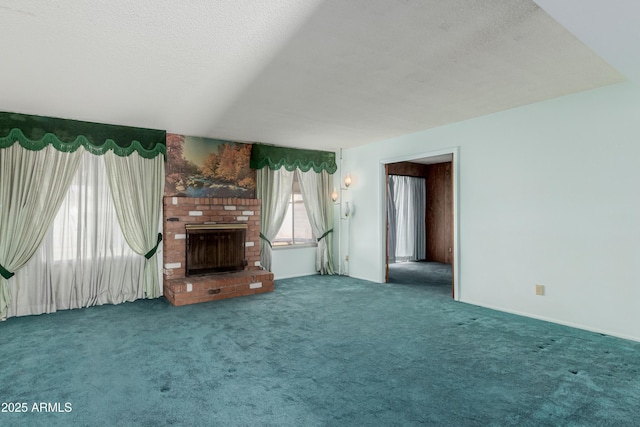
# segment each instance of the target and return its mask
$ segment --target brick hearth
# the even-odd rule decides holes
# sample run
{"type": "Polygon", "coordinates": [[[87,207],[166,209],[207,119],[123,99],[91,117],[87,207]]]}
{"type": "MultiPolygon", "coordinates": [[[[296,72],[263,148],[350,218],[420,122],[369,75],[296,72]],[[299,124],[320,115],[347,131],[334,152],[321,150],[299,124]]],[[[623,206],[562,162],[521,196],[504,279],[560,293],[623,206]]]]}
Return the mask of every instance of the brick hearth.
{"type": "Polygon", "coordinates": [[[260,264],[260,249],[259,238],[261,200],[253,199],[218,198],[164,197],[164,251],[164,296],[174,305],[182,305],[273,291],[273,273],[262,270],[260,264]],[[203,224],[206,223],[247,223],[245,254],[248,264],[244,271],[197,276],[185,277],[186,247],[186,224],[203,224]]]}
{"type": "Polygon", "coordinates": [[[273,272],[245,270],[240,272],[191,277],[166,281],[164,285],[164,295],[172,305],[177,306],[223,299],[274,291],[273,272]]]}

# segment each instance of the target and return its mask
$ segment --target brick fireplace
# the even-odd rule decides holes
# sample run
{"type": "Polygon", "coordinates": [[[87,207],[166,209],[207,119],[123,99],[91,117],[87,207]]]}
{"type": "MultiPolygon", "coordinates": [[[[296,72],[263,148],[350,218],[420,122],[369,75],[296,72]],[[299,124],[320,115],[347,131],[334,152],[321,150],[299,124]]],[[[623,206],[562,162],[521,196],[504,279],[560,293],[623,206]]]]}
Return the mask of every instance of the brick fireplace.
{"type": "Polygon", "coordinates": [[[164,295],[172,305],[184,305],[273,291],[273,273],[262,270],[260,266],[260,200],[254,199],[169,197],[163,199],[164,241],[163,259],[164,269],[164,295]],[[197,225],[227,224],[234,228],[246,228],[244,246],[244,253],[246,264],[242,270],[210,274],[187,274],[186,266],[187,258],[187,226],[193,229],[197,225]]]}

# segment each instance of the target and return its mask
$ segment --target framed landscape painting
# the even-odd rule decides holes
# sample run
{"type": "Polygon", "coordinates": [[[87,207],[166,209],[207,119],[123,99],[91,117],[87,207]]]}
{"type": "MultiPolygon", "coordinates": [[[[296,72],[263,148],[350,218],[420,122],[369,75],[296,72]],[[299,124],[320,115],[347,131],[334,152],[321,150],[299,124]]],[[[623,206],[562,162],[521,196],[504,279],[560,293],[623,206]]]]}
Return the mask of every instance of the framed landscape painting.
{"type": "Polygon", "coordinates": [[[256,171],[251,169],[249,165],[252,145],[248,144],[206,138],[186,136],[167,133],[167,156],[165,190],[165,195],[170,196],[236,198],[255,198],[256,180],[256,171]]]}

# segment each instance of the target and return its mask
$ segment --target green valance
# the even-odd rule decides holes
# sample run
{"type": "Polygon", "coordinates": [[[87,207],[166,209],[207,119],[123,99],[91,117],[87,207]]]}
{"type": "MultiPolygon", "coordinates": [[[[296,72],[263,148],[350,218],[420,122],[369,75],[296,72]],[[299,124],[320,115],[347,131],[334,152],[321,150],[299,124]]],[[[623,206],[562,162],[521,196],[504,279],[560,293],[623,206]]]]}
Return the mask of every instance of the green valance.
{"type": "Polygon", "coordinates": [[[334,152],[321,151],[315,150],[307,150],[266,145],[262,144],[253,144],[252,149],[250,163],[250,167],[254,169],[261,169],[266,166],[273,170],[279,169],[282,167],[291,172],[297,168],[305,172],[313,169],[317,174],[324,170],[331,174],[335,173],[337,169],[334,152]]]}
{"type": "Polygon", "coordinates": [[[13,113],[0,112],[0,148],[7,148],[17,142],[24,148],[30,150],[40,150],[51,143],[58,151],[69,152],[75,152],[81,145],[88,151],[96,155],[101,155],[112,149],[115,155],[125,157],[136,151],[142,158],[153,158],[161,153],[166,158],[166,131],[103,124],[13,113]]]}

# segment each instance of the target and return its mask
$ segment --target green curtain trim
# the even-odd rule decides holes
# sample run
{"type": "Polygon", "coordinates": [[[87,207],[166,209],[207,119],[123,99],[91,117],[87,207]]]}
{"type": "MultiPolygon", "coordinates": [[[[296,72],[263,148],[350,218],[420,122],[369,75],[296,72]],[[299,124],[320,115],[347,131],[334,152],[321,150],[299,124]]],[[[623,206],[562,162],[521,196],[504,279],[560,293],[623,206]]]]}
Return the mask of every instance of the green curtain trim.
{"type": "Polygon", "coordinates": [[[163,238],[162,233],[158,233],[157,242],[155,246],[151,250],[147,252],[144,256],[147,260],[154,256],[159,246],[159,245],[163,238]]]}
{"type": "Polygon", "coordinates": [[[14,276],[15,273],[10,272],[7,270],[0,264],[0,275],[7,280],[14,276]]]}
{"type": "Polygon", "coordinates": [[[331,174],[336,173],[337,167],[334,152],[321,151],[315,150],[306,150],[283,147],[279,147],[261,144],[253,144],[250,161],[250,167],[254,169],[261,169],[266,166],[273,170],[277,170],[283,167],[288,171],[292,171],[296,169],[306,172],[312,169],[317,173],[321,173],[324,170],[331,174]]]}
{"type": "Polygon", "coordinates": [[[318,238],[317,239],[318,243],[320,241],[328,235],[328,234],[333,232],[335,230],[331,229],[327,231],[324,234],[318,238]]]}
{"type": "Polygon", "coordinates": [[[261,233],[260,232],[259,237],[264,240],[268,243],[270,247],[272,247],[272,243],[261,233]]]}
{"type": "Polygon", "coordinates": [[[135,151],[142,157],[149,159],[162,154],[166,161],[166,131],[102,124],[12,113],[0,112],[0,148],[7,148],[18,142],[23,148],[34,151],[40,151],[48,145],[52,145],[58,150],[64,152],[74,152],[81,146],[94,155],[102,155],[111,150],[117,155],[123,157],[128,156],[135,151]]]}

